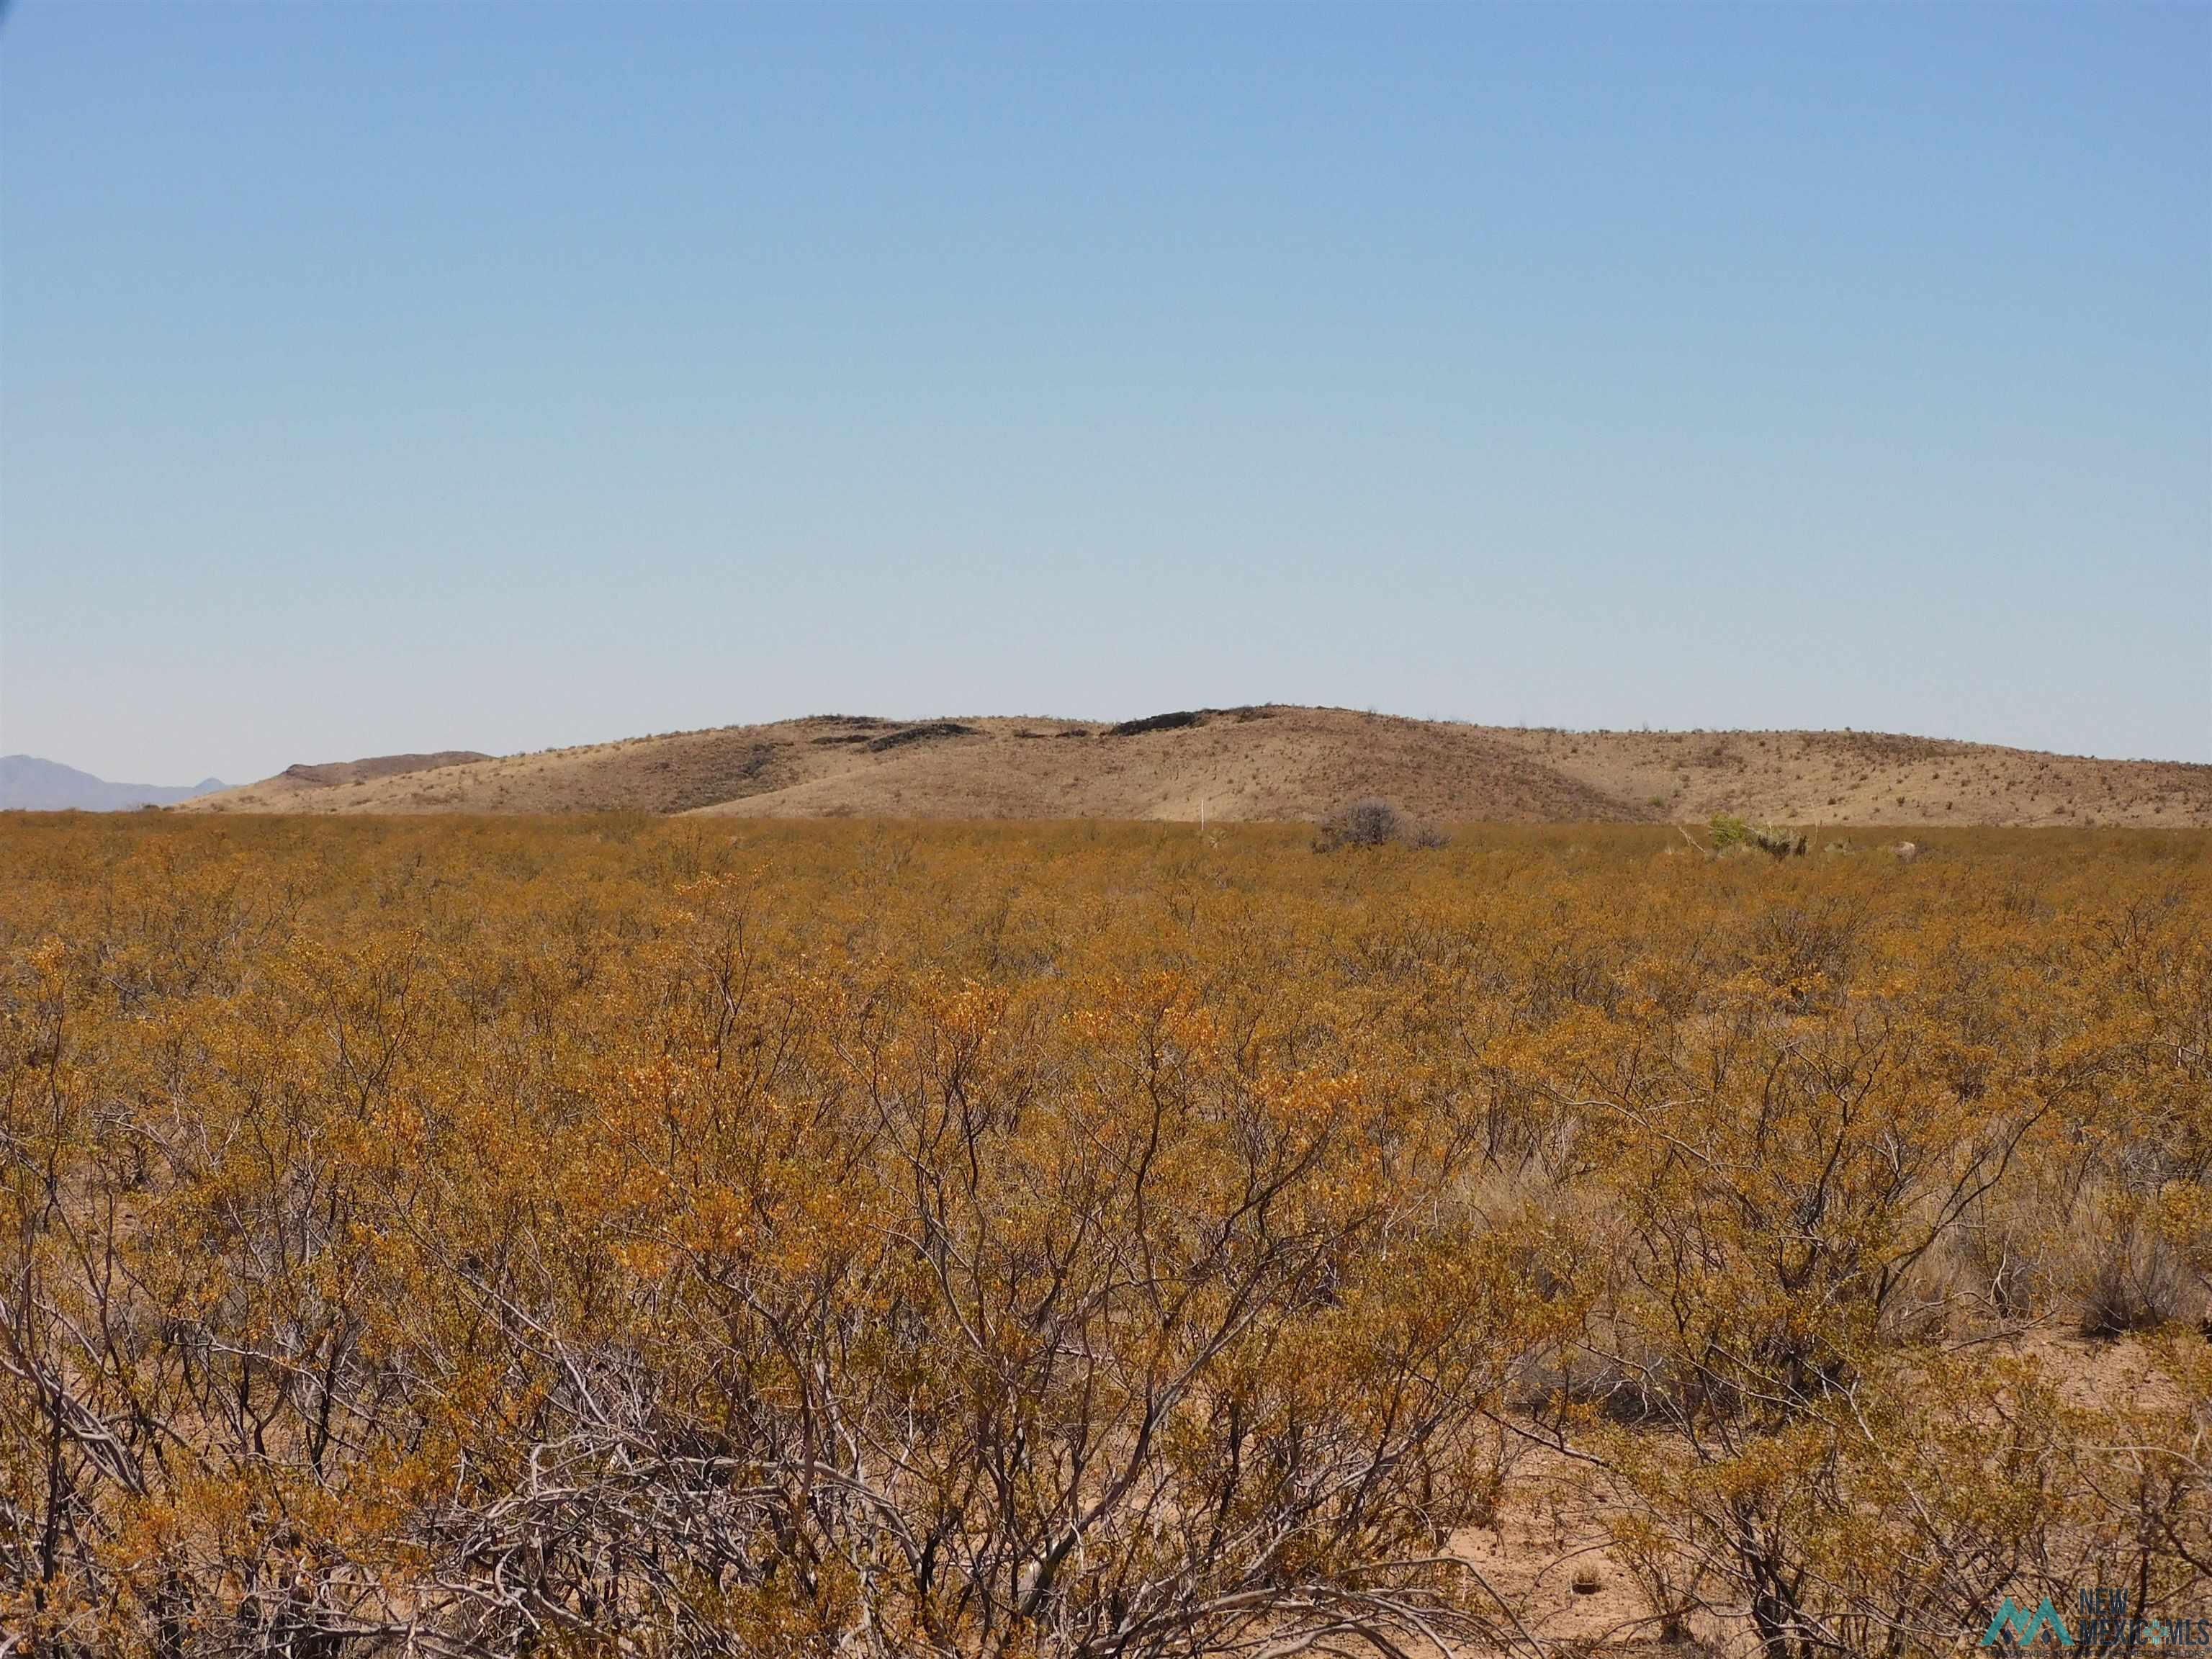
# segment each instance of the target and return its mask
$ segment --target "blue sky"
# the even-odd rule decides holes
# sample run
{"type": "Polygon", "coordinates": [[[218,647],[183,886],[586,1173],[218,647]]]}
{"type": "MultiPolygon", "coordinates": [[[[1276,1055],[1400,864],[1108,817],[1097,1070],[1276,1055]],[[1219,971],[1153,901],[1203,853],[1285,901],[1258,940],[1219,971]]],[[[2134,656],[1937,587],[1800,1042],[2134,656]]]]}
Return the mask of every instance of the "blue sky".
{"type": "Polygon", "coordinates": [[[1194,704],[1311,701],[1511,724],[1882,727],[2104,754],[2212,760],[2212,6],[976,7],[17,4],[0,26],[0,744],[130,780],[250,779],[293,762],[450,745],[506,750],[813,712],[1139,714],[1194,704]]]}

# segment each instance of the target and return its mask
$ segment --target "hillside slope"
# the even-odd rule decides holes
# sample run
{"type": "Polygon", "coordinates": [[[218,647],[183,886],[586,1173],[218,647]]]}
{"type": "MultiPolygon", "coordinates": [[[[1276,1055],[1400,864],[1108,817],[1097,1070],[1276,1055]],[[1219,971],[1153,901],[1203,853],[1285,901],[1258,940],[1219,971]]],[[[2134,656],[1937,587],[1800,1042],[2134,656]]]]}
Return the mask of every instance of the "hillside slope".
{"type": "Polygon", "coordinates": [[[192,810],[309,812],[362,811],[384,812],[433,810],[484,811],[489,808],[432,799],[437,786],[425,783],[425,775],[447,769],[494,761],[494,757],[472,750],[386,756],[347,762],[293,764],[273,777],[191,802],[192,810]]]}
{"type": "Polygon", "coordinates": [[[1273,706],[1179,714],[1115,726],[1072,720],[997,717],[908,721],[839,715],[668,734],[499,758],[455,751],[293,768],[270,780],[185,803],[177,811],[314,812],[557,812],[620,810],[724,816],[1310,820],[1358,795],[1386,795],[1428,821],[1696,821],[1720,811],[1791,823],[2212,826],[2212,766],[2063,757],[1981,744],[1850,732],[1585,732],[1486,727],[1323,708],[1273,706]]]}

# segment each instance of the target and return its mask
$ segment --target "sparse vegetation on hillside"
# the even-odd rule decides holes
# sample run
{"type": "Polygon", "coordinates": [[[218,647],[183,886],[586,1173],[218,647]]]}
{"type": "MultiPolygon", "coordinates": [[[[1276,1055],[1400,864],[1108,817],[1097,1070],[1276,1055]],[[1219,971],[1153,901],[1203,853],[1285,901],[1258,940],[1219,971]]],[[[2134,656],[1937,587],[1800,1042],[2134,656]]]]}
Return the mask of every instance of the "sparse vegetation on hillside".
{"type": "Polygon", "coordinates": [[[1152,732],[1176,730],[1203,725],[1208,716],[1205,711],[1183,710],[1129,720],[1115,725],[1109,728],[1111,735],[1120,737],[1133,736],[1152,732]]]}
{"type": "Polygon", "coordinates": [[[394,757],[341,767],[308,767],[189,805],[192,812],[701,811],[738,816],[1173,819],[1310,823],[1359,795],[1387,796],[1424,823],[1701,822],[1717,811],[1798,826],[2070,823],[2212,828],[2212,766],[2106,762],[1848,732],[1571,732],[1413,720],[1340,709],[1261,706],[1170,712],[1105,727],[1013,718],[898,722],[866,716],[819,716],[773,725],[681,732],[516,757],[394,757]]]}
{"type": "Polygon", "coordinates": [[[37,1655],[1174,1656],[1319,1650],[1544,1654],[1668,1634],[1773,1659],[1936,1653],[1977,1640],[1994,1603],[2124,1584],[2145,1615],[2201,1607],[2211,1553],[2212,849],[2197,836],[1939,831],[1934,860],[1697,857],[1670,828],[1465,831],[1434,855],[1315,859],[1299,830],[750,824],[626,815],[563,820],[7,819],[0,839],[0,1632],[37,1655]]]}

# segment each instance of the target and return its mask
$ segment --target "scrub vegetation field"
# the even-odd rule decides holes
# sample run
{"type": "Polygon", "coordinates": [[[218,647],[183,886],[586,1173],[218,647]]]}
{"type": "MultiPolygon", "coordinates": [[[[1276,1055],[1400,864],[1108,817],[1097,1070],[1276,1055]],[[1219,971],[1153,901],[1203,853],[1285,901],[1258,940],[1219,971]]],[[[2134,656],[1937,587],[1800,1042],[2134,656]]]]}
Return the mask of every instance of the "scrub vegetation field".
{"type": "Polygon", "coordinates": [[[2112,1588],[2148,1617],[2212,1617],[2212,839],[2185,831],[1935,830],[1908,864],[1880,842],[1714,857],[1667,826],[1461,830],[1446,846],[1316,848],[1310,830],[1260,826],[147,815],[0,818],[0,1654],[49,1656],[1165,1656],[1237,1653],[1922,1655],[1972,1649],[1998,1605],[2112,1588]]]}

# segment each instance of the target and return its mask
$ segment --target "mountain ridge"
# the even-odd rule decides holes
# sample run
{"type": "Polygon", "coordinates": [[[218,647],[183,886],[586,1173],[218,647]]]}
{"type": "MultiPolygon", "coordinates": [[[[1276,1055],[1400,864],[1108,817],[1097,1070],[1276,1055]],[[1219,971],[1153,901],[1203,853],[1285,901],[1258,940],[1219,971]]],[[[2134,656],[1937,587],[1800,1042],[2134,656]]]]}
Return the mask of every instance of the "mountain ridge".
{"type": "Polygon", "coordinates": [[[1290,704],[1176,711],[1121,723],[1017,715],[897,719],[832,714],[648,736],[501,757],[455,750],[293,767],[273,778],[180,804],[185,811],[374,812],[559,812],[616,811],[714,816],[1313,820],[1352,798],[1381,794],[1430,822],[1674,822],[1725,812],[1792,823],[2212,825],[2212,765],[2155,761],[2112,761],[1893,733],[1790,731],[1596,732],[1487,726],[1290,704]]]}
{"type": "Polygon", "coordinates": [[[0,755],[0,811],[126,811],[146,805],[167,805],[231,787],[211,776],[191,786],[161,786],[109,781],[66,764],[26,754],[0,755]]]}

